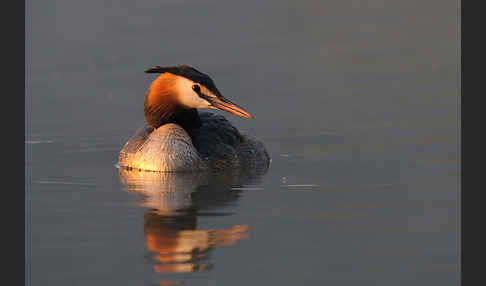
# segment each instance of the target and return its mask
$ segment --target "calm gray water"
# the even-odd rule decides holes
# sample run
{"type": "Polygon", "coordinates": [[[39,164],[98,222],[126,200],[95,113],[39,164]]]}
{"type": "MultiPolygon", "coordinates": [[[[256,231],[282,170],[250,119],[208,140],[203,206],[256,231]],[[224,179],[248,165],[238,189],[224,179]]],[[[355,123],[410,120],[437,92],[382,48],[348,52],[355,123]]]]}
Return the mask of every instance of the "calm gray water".
{"type": "Polygon", "coordinates": [[[26,165],[26,285],[460,285],[460,143],[459,139],[460,81],[459,3],[455,1],[352,1],[26,1],[26,165]],[[148,66],[189,64],[212,76],[221,93],[256,116],[250,120],[222,112],[234,125],[262,140],[273,159],[267,174],[255,178],[231,176],[196,177],[170,176],[147,177],[124,173],[115,167],[119,149],[144,121],[142,108],[144,93],[155,76],[142,73],[148,66]]]}

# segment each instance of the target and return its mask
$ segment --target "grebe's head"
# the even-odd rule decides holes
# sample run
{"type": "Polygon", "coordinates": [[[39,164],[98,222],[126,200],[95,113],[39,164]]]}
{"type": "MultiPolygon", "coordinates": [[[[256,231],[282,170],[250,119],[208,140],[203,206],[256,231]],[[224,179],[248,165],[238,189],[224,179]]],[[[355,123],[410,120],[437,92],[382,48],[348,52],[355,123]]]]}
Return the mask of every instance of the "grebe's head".
{"type": "Polygon", "coordinates": [[[144,111],[147,121],[152,127],[158,127],[156,122],[160,122],[162,118],[170,117],[180,109],[203,108],[211,108],[223,110],[245,118],[253,117],[247,112],[221,95],[211,78],[207,75],[187,65],[177,65],[179,66],[165,67],[156,66],[145,71],[147,73],[159,73],[161,74],[151,85],[145,98],[144,107],[144,111]]]}

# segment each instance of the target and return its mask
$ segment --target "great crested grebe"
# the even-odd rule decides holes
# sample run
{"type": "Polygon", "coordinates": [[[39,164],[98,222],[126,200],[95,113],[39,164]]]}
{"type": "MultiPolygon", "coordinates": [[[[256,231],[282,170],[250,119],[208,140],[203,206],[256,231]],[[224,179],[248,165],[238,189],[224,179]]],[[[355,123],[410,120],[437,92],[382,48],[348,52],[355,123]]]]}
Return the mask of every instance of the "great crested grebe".
{"type": "Polygon", "coordinates": [[[157,66],[144,71],[148,73],[161,73],[159,77],[153,81],[145,97],[144,104],[144,113],[147,124],[138,129],[134,135],[126,142],[119,154],[118,163],[121,167],[152,171],[170,172],[246,168],[268,169],[270,158],[262,143],[250,136],[241,133],[227,120],[223,116],[207,112],[198,112],[195,108],[211,108],[223,110],[245,118],[252,118],[250,114],[222,96],[209,76],[187,65],[179,65],[168,67],[157,66]]]}

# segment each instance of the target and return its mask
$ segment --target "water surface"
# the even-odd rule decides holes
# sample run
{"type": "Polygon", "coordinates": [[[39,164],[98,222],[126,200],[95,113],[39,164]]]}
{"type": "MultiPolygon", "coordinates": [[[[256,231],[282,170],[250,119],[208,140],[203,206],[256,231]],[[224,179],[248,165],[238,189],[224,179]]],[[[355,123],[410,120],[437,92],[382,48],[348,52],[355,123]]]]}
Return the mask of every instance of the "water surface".
{"type": "Polygon", "coordinates": [[[460,251],[459,124],[460,96],[459,2],[453,1],[259,1],[89,1],[26,1],[26,164],[26,285],[453,285],[460,285],[460,251]],[[249,177],[241,174],[194,177],[175,176],[151,178],[138,174],[125,174],[115,166],[119,149],[144,121],[142,109],[144,93],[155,76],[142,73],[152,65],[170,65],[182,63],[192,65],[211,76],[223,95],[248,110],[256,119],[248,120],[221,112],[240,129],[262,140],[273,159],[268,172],[249,177]]]}

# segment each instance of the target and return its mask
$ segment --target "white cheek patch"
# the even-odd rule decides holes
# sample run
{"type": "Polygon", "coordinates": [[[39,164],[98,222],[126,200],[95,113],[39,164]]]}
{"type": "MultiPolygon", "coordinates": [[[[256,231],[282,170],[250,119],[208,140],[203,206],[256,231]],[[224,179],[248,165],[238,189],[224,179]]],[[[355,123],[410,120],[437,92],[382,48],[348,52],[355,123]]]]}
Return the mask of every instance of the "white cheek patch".
{"type": "MultiPolygon", "coordinates": [[[[186,107],[191,108],[210,108],[211,104],[207,101],[199,96],[191,87],[195,84],[192,81],[180,76],[177,76],[176,84],[177,94],[177,98],[180,104],[186,107]]],[[[201,86],[201,91],[205,88],[201,86]]]]}

